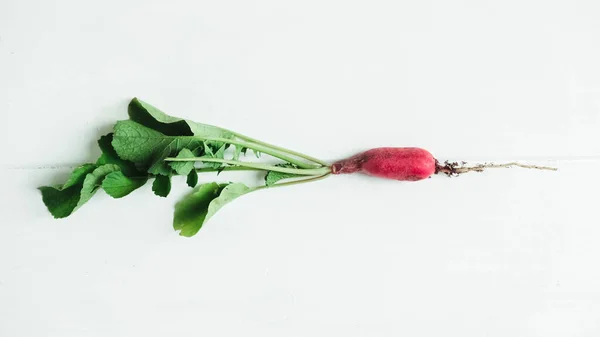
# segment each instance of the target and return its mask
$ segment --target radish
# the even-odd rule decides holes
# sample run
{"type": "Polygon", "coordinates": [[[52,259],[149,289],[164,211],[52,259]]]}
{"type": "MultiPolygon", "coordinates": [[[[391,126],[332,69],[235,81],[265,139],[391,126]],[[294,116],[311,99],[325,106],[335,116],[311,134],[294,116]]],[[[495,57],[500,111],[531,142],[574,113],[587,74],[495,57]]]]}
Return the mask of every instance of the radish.
{"type": "Polygon", "coordinates": [[[343,160],[335,162],[332,166],[332,174],[348,174],[358,172],[362,172],[377,177],[405,181],[415,181],[427,178],[436,172],[436,160],[428,151],[418,148],[397,148],[385,147],[372,149],[343,160]]]}
{"type": "Polygon", "coordinates": [[[196,189],[175,206],[173,226],[182,236],[193,236],[220,208],[238,197],[255,191],[316,181],[334,175],[361,173],[376,177],[401,181],[419,181],[440,173],[453,176],[472,171],[480,172],[488,168],[517,166],[545,170],[557,170],[549,167],[526,165],[514,162],[503,164],[486,164],[471,166],[445,161],[442,165],[428,150],[412,147],[399,148],[391,147],[375,148],[336,162],[332,164],[305,154],[261,141],[227,129],[182,119],[170,116],[149,104],[134,97],[128,109],[130,119],[116,122],[113,132],[101,137],[98,142],[102,154],[95,163],[84,164],[74,169],[69,178],[63,185],[40,187],[43,202],[55,218],[67,217],[84,204],[100,189],[114,198],[122,198],[152,180],[152,190],[157,196],[167,197],[171,189],[171,178],[178,175],[185,176],[187,184],[196,189]],[[230,182],[226,183],[208,182],[197,185],[200,172],[255,171],[264,172],[264,185],[250,187],[240,183],[230,182]],[[239,159],[246,154],[249,149],[259,157],[261,153],[279,160],[274,164],[239,159]]]}
{"type": "Polygon", "coordinates": [[[428,178],[433,174],[442,173],[449,175],[456,175],[472,171],[476,171],[480,172],[487,168],[494,168],[516,166],[527,168],[546,170],[556,170],[555,168],[520,164],[515,162],[504,164],[485,164],[472,167],[460,167],[458,163],[452,163],[446,162],[441,166],[431,153],[424,149],[412,147],[399,148],[393,147],[383,147],[369,150],[353,156],[349,158],[335,162],[331,167],[331,174],[347,174],[360,172],[377,177],[402,181],[416,181],[428,178]]]}

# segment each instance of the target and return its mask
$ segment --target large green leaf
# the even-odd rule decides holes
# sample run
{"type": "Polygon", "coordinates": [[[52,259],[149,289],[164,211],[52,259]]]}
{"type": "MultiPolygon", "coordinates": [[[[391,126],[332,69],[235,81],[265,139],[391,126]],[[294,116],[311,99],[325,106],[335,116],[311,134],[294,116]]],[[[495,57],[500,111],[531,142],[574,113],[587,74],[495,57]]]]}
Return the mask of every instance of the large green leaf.
{"type": "Polygon", "coordinates": [[[98,166],[94,164],[85,164],[75,169],[65,184],[53,187],[45,186],[39,188],[42,193],[42,197],[43,201],[50,212],[55,218],[63,218],[68,216],[88,201],[100,187],[106,175],[120,170],[118,166],[113,164],[109,164],[98,166]]]}
{"type": "Polygon", "coordinates": [[[117,171],[108,174],[105,178],[102,183],[102,187],[106,193],[114,198],[121,198],[129,194],[146,183],[148,179],[147,177],[129,177],[125,175],[121,171],[117,171]]]}
{"type": "Polygon", "coordinates": [[[205,220],[206,221],[209,219],[219,210],[225,205],[238,197],[243,195],[253,190],[245,185],[241,183],[230,183],[223,189],[217,198],[212,201],[209,205],[207,214],[205,220]]]}
{"type": "Polygon", "coordinates": [[[220,184],[212,182],[201,185],[193,192],[176,204],[175,209],[173,224],[174,229],[180,231],[180,235],[188,237],[195,235],[206,222],[220,209],[226,204],[241,196],[254,190],[240,183],[220,184]]]}
{"type": "Polygon", "coordinates": [[[203,141],[191,136],[169,136],[144,126],[134,121],[127,120],[116,122],[112,144],[117,153],[120,158],[134,162],[140,167],[147,168],[148,173],[159,175],[169,175],[172,171],[171,167],[163,159],[176,156],[178,152],[185,148],[192,150],[196,149],[202,145],[203,141]]]}
{"type": "Polygon", "coordinates": [[[43,186],[39,188],[42,194],[42,199],[47,208],[54,218],[63,218],[69,216],[76,208],[80,199],[81,191],[86,175],[95,170],[97,166],[94,164],[84,164],[74,169],[67,181],[61,186],[43,186]]]}
{"type": "MultiPolygon", "coordinates": [[[[131,120],[117,122],[112,142],[112,146],[120,158],[124,160],[134,162],[137,167],[155,175],[168,175],[172,173],[171,166],[180,167],[178,171],[187,172],[194,163],[173,164],[170,165],[164,162],[164,158],[176,156],[183,148],[194,152],[195,157],[203,154],[206,147],[202,138],[223,138],[230,139],[236,137],[233,133],[222,128],[169,116],[155,107],[135,97],[129,104],[128,112],[131,120]]],[[[210,157],[223,158],[224,152],[228,145],[220,142],[211,142],[209,147],[213,147],[210,157]]],[[[219,167],[215,163],[207,165],[211,167],[219,167]]]]}
{"type": "Polygon", "coordinates": [[[227,138],[232,138],[233,134],[231,132],[215,126],[195,122],[175,117],[170,116],[148,103],[137,98],[133,98],[129,105],[128,110],[130,119],[164,134],[172,136],[193,136],[227,138]]]}
{"type": "Polygon", "coordinates": [[[164,134],[172,136],[192,136],[193,134],[189,125],[185,120],[170,116],[151,105],[137,98],[133,98],[128,107],[128,112],[130,119],[164,134]]]}
{"type": "MultiPolygon", "coordinates": [[[[190,136],[169,136],[130,120],[116,122],[112,143],[112,146],[121,159],[133,162],[139,167],[146,169],[148,173],[159,175],[170,175],[174,170],[181,175],[187,175],[194,166],[194,162],[165,162],[164,159],[170,157],[196,157],[204,155],[210,158],[218,158],[223,159],[229,144],[212,141],[204,141],[202,137],[190,136]]],[[[223,165],[218,163],[204,163],[205,167],[217,168],[223,165]]]]}
{"type": "Polygon", "coordinates": [[[182,200],[176,204],[174,215],[173,226],[176,231],[180,231],[180,235],[190,237],[196,234],[202,226],[208,212],[208,206],[214,199],[218,197],[222,190],[228,184],[219,184],[215,182],[211,182],[199,186],[191,193],[182,200]]]}

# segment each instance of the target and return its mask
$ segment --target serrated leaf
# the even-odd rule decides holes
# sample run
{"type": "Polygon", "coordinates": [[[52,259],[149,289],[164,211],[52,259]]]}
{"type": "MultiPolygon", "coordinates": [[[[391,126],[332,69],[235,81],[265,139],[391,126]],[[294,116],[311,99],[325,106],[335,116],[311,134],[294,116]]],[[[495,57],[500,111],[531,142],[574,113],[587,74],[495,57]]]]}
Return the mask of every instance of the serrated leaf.
{"type": "Polygon", "coordinates": [[[192,188],[196,186],[198,182],[198,175],[196,171],[197,170],[192,170],[188,175],[186,181],[187,185],[192,188]]]}
{"type": "Polygon", "coordinates": [[[202,145],[203,141],[193,137],[185,136],[168,136],[130,120],[116,122],[112,145],[120,158],[134,162],[140,167],[146,168],[149,173],[157,175],[169,175],[172,171],[171,167],[163,159],[175,156],[184,148],[191,150],[195,149],[202,145]]]}
{"type": "Polygon", "coordinates": [[[201,185],[193,192],[176,204],[175,209],[173,224],[174,229],[179,231],[179,235],[189,237],[195,235],[206,222],[220,209],[226,204],[234,200],[240,196],[255,190],[240,183],[220,184],[213,182],[201,185]]]}
{"type": "Polygon", "coordinates": [[[158,175],[160,176],[156,176],[152,186],[152,189],[155,194],[156,195],[162,197],[167,197],[170,192],[171,188],[171,178],[172,177],[168,176],[158,175]]]}
{"type": "Polygon", "coordinates": [[[239,160],[241,154],[246,154],[247,148],[239,145],[235,145],[235,150],[233,156],[233,160],[239,160]]]}
{"type": "MultiPolygon", "coordinates": [[[[213,158],[224,159],[224,155],[227,148],[229,144],[218,143],[212,142],[204,142],[204,156],[209,158],[213,158]]],[[[219,168],[223,166],[223,163],[202,162],[203,167],[212,168],[219,168]]]]}
{"type": "Polygon", "coordinates": [[[98,140],[98,144],[102,152],[102,154],[96,163],[97,165],[112,164],[118,165],[121,171],[127,176],[139,176],[143,175],[143,172],[138,171],[134,163],[130,161],[124,160],[120,158],[115,150],[112,145],[113,133],[108,134],[103,136],[98,140]]]}
{"type": "Polygon", "coordinates": [[[216,158],[224,159],[225,152],[230,145],[225,143],[226,144],[222,144],[216,152],[215,151],[214,158],[216,158]]]}
{"type": "MultiPolygon", "coordinates": [[[[182,175],[187,175],[194,170],[195,164],[193,161],[175,161],[167,163],[177,174],[182,175]]],[[[178,154],[175,158],[192,158],[196,157],[193,151],[187,148],[183,148],[178,154]]]]}
{"type": "Polygon", "coordinates": [[[86,175],[92,172],[97,166],[94,164],[85,164],[74,169],[67,181],[61,186],[43,186],[39,188],[42,194],[42,199],[47,208],[54,218],[64,218],[70,215],[76,208],[81,195],[81,191],[86,175]]]}
{"type": "Polygon", "coordinates": [[[102,183],[102,187],[108,195],[114,198],[121,198],[129,194],[146,183],[148,179],[147,177],[133,178],[128,177],[120,171],[116,171],[108,174],[105,178],[102,183]]]}
{"type": "MultiPolygon", "coordinates": [[[[277,182],[281,180],[286,179],[298,177],[301,177],[302,175],[293,174],[289,173],[285,173],[274,171],[268,171],[266,175],[265,176],[265,184],[268,186],[274,185],[277,182]]],[[[296,168],[298,167],[292,164],[279,164],[275,166],[290,168],[296,168]]]]}

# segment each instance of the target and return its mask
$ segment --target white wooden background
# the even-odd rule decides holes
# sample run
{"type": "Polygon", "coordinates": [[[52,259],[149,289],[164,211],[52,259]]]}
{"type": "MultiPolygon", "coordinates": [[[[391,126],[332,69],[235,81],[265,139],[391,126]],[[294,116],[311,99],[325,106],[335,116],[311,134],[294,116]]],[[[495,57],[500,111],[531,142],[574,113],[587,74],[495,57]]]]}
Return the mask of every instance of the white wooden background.
{"type": "Polygon", "coordinates": [[[600,336],[600,174],[600,4],[597,0],[345,1],[294,1],[4,0],[0,2],[0,100],[2,147],[0,234],[0,336],[500,336],[600,336]],[[172,114],[228,128],[332,161],[375,146],[421,146],[441,159],[500,162],[513,159],[557,166],[559,171],[498,170],[451,179],[438,177],[418,183],[382,181],[361,176],[334,177],[321,182],[248,195],[227,206],[192,239],[180,238],[171,228],[173,204],[189,190],[181,178],[167,200],[153,196],[148,186],[119,201],[101,193],[67,220],[53,220],[43,205],[37,186],[62,182],[72,166],[97,158],[96,139],[117,120],[126,118],[126,104],[135,95],[172,114]]]}

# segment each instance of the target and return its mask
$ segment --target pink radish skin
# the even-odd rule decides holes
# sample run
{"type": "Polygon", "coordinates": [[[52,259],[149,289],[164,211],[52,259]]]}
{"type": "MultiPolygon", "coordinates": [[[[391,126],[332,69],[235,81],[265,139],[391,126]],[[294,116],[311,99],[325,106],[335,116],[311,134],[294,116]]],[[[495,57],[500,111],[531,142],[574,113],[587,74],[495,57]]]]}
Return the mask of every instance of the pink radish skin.
{"type": "Polygon", "coordinates": [[[383,178],[404,181],[416,181],[428,178],[436,172],[436,160],[430,152],[420,148],[409,147],[403,148],[385,147],[372,149],[335,163],[331,166],[332,174],[346,174],[360,172],[373,176],[383,178]]]}

